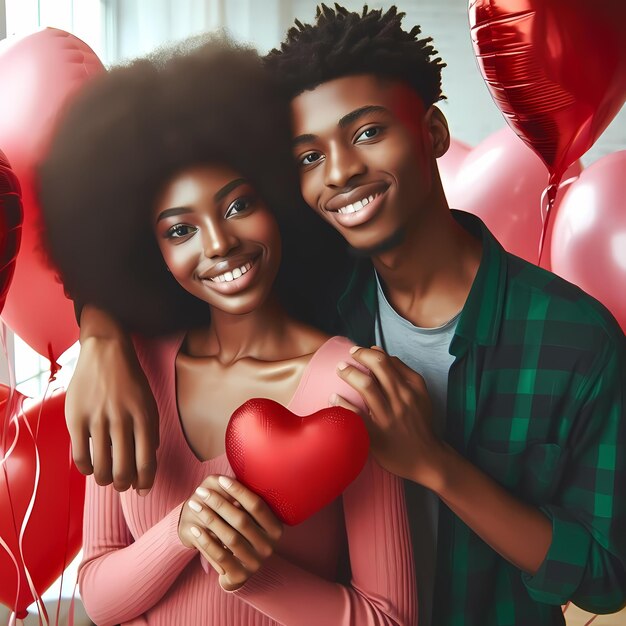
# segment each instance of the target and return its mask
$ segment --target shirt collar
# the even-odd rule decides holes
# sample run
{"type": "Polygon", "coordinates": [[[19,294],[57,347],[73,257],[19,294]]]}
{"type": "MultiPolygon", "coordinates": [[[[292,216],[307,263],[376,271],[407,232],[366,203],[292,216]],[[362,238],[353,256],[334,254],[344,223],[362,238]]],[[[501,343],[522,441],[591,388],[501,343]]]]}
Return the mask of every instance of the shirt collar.
{"type": "MultiPolygon", "coordinates": [[[[480,219],[476,216],[462,211],[451,210],[452,215],[459,224],[482,241],[482,255],[479,268],[460,317],[450,351],[453,354],[459,356],[465,344],[472,342],[482,345],[495,345],[498,337],[503,313],[507,270],[507,257],[506,252],[480,219]]],[[[374,323],[377,307],[377,295],[374,269],[370,259],[358,259],[348,285],[338,303],[338,310],[350,337],[360,345],[372,345],[374,336],[374,323]]]]}

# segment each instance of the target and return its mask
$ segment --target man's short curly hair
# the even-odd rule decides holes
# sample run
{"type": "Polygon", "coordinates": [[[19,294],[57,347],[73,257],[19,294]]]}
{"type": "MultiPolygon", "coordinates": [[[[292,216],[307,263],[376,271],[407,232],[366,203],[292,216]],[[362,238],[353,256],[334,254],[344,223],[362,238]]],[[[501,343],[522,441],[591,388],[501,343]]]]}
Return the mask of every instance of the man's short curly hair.
{"type": "Polygon", "coordinates": [[[311,320],[317,289],[323,289],[323,267],[306,269],[312,254],[327,248],[329,264],[333,249],[342,254],[338,241],[309,209],[303,208],[292,152],[288,105],[276,92],[255,51],[237,46],[221,37],[187,50],[178,48],[116,68],[86,84],[60,120],[47,155],[39,167],[38,180],[47,249],[68,293],[80,303],[91,303],[113,314],[127,329],[154,334],[208,323],[208,305],[184,291],[167,271],[151,225],[151,214],[156,197],[166,182],[179,171],[193,165],[214,163],[228,165],[250,180],[276,215],[285,243],[278,285],[292,311],[311,320]]]}
{"type": "Polygon", "coordinates": [[[304,24],[297,20],[279,49],[274,49],[265,56],[265,63],[285,95],[290,99],[327,81],[349,75],[368,74],[405,81],[419,94],[426,108],[444,98],[441,91],[441,70],[445,65],[431,44],[432,38],[419,38],[421,27],[415,26],[408,32],[402,29],[402,20],[405,15],[394,6],[384,13],[380,10],[371,10],[365,5],[361,13],[351,12],[336,3],[334,9],[322,4],[317,8],[315,24],[304,24]]]}

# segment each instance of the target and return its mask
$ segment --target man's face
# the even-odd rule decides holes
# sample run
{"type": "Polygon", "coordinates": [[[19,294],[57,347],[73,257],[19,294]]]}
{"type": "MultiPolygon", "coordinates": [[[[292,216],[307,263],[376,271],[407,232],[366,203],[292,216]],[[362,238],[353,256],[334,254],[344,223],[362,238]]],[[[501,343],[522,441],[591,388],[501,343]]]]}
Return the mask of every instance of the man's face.
{"type": "Polygon", "coordinates": [[[429,122],[430,116],[425,114],[423,103],[415,91],[401,81],[384,80],[372,75],[358,75],[334,79],[301,94],[292,101],[294,129],[294,151],[300,170],[301,189],[305,201],[338,231],[356,249],[374,251],[384,248],[388,242],[396,241],[418,225],[421,213],[429,206],[434,159],[429,122]]]}

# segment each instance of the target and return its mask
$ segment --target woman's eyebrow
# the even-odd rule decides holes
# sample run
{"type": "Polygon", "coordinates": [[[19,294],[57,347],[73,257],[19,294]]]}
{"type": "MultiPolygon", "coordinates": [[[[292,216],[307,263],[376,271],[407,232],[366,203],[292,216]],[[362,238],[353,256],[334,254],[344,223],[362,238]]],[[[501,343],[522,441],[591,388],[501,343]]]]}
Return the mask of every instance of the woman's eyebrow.
{"type": "Polygon", "coordinates": [[[219,202],[225,197],[233,190],[238,187],[242,185],[247,184],[248,181],[242,178],[238,178],[231,181],[225,185],[219,190],[215,193],[214,198],[214,202],[219,202]]]}
{"type": "Polygon", "coordinates": [[[169,217],[176,216],[184,214],[193,213],[192,209],[188,207],[172,207],[161,212],[157,218],[157,222],[158,222],[169,217]]]}

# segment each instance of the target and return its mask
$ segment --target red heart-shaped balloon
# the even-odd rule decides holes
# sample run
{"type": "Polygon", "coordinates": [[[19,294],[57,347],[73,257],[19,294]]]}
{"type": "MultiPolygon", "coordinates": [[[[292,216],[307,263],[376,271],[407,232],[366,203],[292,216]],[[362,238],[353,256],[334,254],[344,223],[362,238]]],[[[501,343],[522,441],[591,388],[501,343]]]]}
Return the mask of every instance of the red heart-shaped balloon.
{"type": "Polygon", "coordinates": [[[469,0],[469,17],[472,40],[479,67],[495,102],[512,128],[542,158],[551,174],[552,193],[566,169],[589,149],[621,108],[626,96],[626,45],[622,30],[626,19],[626,3],[622,0],[603,0],[597,3],[586,0],[469,0]]]}
{"type": "MultiPolygon", "coordinates": [[[[56,272],[45,253],[41,238],[42,228],[36,178],[37,165],[45,154],[51,135],[60,116],[70,101],[88,80],[104,71],[103,65],[88,45],[70,33],[54,28],[47,28],[20,38],[0,41],[0,145],[21,185],[23,212],[22,237],[11,288],[8,293],[3,311],[3,319],[23,340],[39,353],[53,361],[78,339],[78,329],[72,304],[65,296],[56,272]]],[[[72,179],[68,177],[67,184],[72,185],[72,179]]]]}
{"type": "Polygon", "coordinates": [[[274,400],[254,398],[241,405],[232,415],[226,430],[225,447],[228,460],[238,480],[264,499],[282,521],[290,525],[298,524],[334,500],[358,476],[368,457],[369,437],[362,420],[356,413],[341,407],[325,408],[307,416],[299,417],[274,400]]]}
{"type": "Polygon", "coordinates": [[[24,568],[25,564],[36,592],[40,595],[58,578],[80,549],[82,536],[82,515],[84,496],[84,478],[75,467],[70,457],[70,440],[64,417],[65,391],[57,392],[21,411],[19,398],[4,385],[0,385],[0,417],[9,416],[6,422],[0,421],[0,603],[12,608],[20,619],[26,616],[26,609],[34,600],[24,568]],[[21,555],[19,537],[24,527],[21,555]],[[11,554],[17,563],[17,570],[11,554]],[[6,406],[10,398],[11,406],[6,406]]]}

